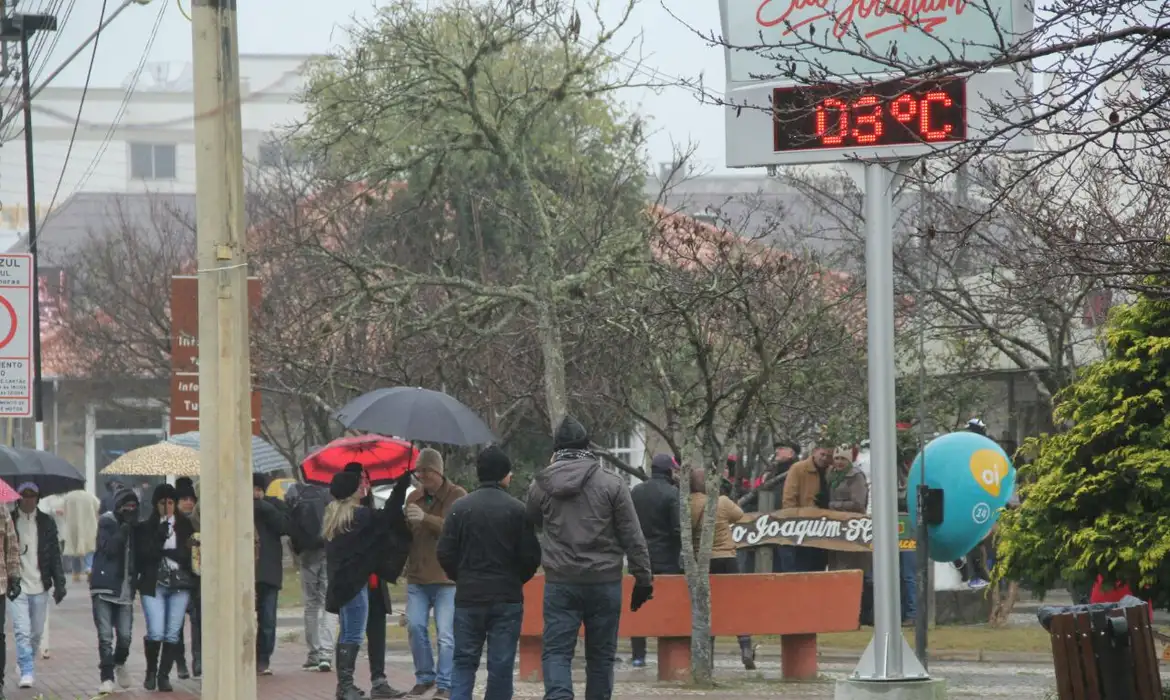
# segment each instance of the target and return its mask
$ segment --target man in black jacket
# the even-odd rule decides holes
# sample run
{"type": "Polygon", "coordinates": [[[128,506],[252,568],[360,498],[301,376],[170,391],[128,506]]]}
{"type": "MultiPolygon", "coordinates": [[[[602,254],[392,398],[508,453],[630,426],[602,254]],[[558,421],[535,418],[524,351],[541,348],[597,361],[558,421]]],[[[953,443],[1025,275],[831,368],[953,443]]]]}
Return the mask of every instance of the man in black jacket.
{"type": "MultiPolygon", "coordinates": [[[[635,510],[649,551],[652,573],[656,576],[661,574],[676,575],[683,573],[681,565],[681,532],[679,494],[677,486],[678,464],[672,455],[660,453],[651,458],[651,479],[634,487],[631,492],[635,510]]],[[[646,638],[631,638],[633,667],[645,667],[646,638]]]]}
{"type": "Polygon", "coordinates": [[[132,489],[120,489],[115,492],[111,508],[99,518],[95,553],[90,577],[90,593],[98,640],[100,677],[99,696],[116,692],[115,683],[122,690],[130,688],[131,680],[125,664],[129,655],[133,623],[133,599],[136,588],[137,574],[135,570],[135,536],[140,527],[137,496],[132,489]]]}
{"type": "Polygon", "coordinates": [[[257,624],[257,672],[261,675],[271,675],[270,662],[276,643],[277,608],[278,598],[283,579],[283,552],[281,538],[288,530],[287,508],[281,499],[264,496],[269,482],[263,474],[254,474],[254,524],[257,541],[255,573],[257,624]]]}
{"type": "Polygon", "coordinates": [[[59,604],[65,596],[66,587],[59,534],[53,517],[37,508],[41,491],[33,481],[18,485],[17,491],[21,497],[17,507],[12,513],[17,536],[21,549],[21,569],[22,577],[20,595],[11,600],[9,607],[17,649],[17,660],[21,675],[19,687],[28,688],[34,685],[34,660],[39,650],[50,592],[55,603],[59,604]]]}
{"type": "Polygon", "coordinates": [[[504,451],[493,445],[484,449],[477,457],[477,475],[481,484],[476,491],[457,500],[446,517],[437,549],[438,561],[449,578],[455,582],[455,650],[451,699],[471,700],[480,658],[486,640],[488,677],[484,700],[509,700],[513,694],[513,671],[523,615],[523,585],[535,575],[541,561],[540,546],[523,504],[505,491],[511,480],[511,463],[504,451]]]}

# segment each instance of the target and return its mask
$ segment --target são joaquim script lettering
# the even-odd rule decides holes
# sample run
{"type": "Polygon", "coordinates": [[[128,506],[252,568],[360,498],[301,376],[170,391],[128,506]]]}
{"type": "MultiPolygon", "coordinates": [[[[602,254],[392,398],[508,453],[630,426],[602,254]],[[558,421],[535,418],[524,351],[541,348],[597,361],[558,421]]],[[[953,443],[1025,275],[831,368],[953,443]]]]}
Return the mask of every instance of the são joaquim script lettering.
{"type": "MultiPolygon", "coordinates": [[[[867,25],[862,35],[867,40],[897,29],[931,32],[935,27],[963,14],[968,0],[845,0],[830,11],[829,6],[840,0],[762,0],[757,9],[756,22],[763,27],[781,26],[784,30],[781,36],[787,36],[814,22],[831,19],[833,36],[839,41],[851,33],[855,22],[864,21],[867,25]]],[[[810,40],[816,43],[816,36],[810,40]]]]}
{"type": "Polygon", "coordinates": [[[752,521],[735,525],[732,529],[732,536],[737,546],[748,547],[771,543],[784,543],[801,545],[813,540],[816,544],[829,542],[850,543],[866,549],[871,544],[873,536],[871,519],[867,517],[840,519],[829,517],[776,517],[770,514],[761,514],[752,521]]]}

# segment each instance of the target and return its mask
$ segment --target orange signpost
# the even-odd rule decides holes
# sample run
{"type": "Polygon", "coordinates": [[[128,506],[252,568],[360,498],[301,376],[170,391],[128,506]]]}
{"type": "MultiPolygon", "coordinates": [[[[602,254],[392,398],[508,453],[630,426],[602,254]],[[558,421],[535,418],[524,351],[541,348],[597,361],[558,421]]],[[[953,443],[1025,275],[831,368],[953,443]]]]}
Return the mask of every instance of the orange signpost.
{"type": "MultiPolygon", "coordinates": [[[[199,410],[198,279],[193,276],[173,276],[171,290],[171,329],[172,371],[170,393],[170,434],[175,435],[199,430],[199,410]]],[[[259,307],[261,298],[261,284],[258,278],[248,278],[249,304],[254,314],[259,307]]],[[[260,432],[261,400],[259,392],[253,391],[251,395],[252,415],[252,433],[257,436],[260,432]]]]}

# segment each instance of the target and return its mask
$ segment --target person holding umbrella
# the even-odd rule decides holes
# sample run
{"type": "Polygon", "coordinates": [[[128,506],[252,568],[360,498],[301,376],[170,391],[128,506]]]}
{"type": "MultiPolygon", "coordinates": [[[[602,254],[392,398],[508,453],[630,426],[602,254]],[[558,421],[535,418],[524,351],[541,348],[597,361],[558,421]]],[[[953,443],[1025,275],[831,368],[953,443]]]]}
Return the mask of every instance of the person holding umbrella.
{"type": "Polygon", "coordinates": [[[20,499],[18,507],[11,513],[21,550],[21,583],[19,595],[11,596],[9,605],[17,647],[17,659],[21,674],[19,688],[31,688],[35,682],[35,656],[39,652],[50,588],[55,603],[59,604],[66,594],[66,584],[58,530],[53,517],[38,509],[41,491],[36,483],[29,481],[20,484],[17,489],[20,499]]]}

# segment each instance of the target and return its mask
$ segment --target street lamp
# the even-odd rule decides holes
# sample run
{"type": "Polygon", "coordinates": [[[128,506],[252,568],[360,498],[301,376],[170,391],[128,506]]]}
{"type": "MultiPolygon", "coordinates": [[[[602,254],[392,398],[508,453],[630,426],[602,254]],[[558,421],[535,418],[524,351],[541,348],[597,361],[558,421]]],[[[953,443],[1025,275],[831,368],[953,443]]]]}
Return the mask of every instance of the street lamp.
{"type": "Polygon", "coordinates": [[[57,19],[55,15],[39,14],[16,14],[10,17],[0,18],[0,40],[19,40],[21,56],[21,85],[23,106],[28,224],[28,250],[32,257],[32,290],[33,316],[32,320],[34,373],[33,390],[33,404],[35,424],[35,446],[37,450],[45,450],[42,379],[39,268],[37,253],[37,219],[34,177],[33,144],[28,37],[39,31],[57,31],[57,19]]]}

